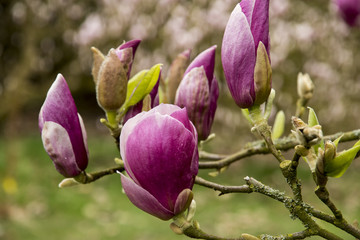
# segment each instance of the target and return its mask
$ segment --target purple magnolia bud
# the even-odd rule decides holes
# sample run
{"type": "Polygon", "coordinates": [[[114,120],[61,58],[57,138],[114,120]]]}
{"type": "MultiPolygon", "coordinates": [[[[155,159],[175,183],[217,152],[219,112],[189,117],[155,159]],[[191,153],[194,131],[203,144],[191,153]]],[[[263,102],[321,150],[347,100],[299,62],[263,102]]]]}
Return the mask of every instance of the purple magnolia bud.
{"type": "Polygon", "coordinates": [[[235,8],[232,12],[226,27],[223,39],[221,56],[224,72],[229,89],[237,105],[243,108],[248,108],[256,104],[257,105],[266,101],[271,89],[271,69],[269,55],[269,0],[242,0],[235,8]]]}
{"type": "Polygon", "coordinates": [[[168,220],[186,210],[192,199],[192,194],[191,190],[194,183],[194,179],[198,172],[198,160],[197,137],[196,129],[189,120],[186,113],[186,109],[182,109],[177,106],[168,104],[161,104],[147,112],[143,112],[128,120],[122,129],[120,140],[120,147],[121,155],[124,161],[126,173],[130,176],[121,175],[122,185],[127,196],[134,205],[146,212],[163,220],[168,220]]]}
{"type": "Polygon", "coordinates": [[[348,25],[352,27],[358,25],[360,25],[360,0],[335,0],[335,3],[338,9],[339,14],[342,18],[348,25]]]}
{"type": "Polygon", "coordinates": [[[87,167],[88,161],[87,137],[84,125],[82,119],[78,113],[72,96],[65,79],[61,74],[59,74],[49,90],[47,96],[39,114],[39,126],[44,147],[46,151],[52,160],[58,172],[67,177],[74,177],[80,174],[87,167]]]}
{"type": "Polygon", "coordinates": [[[212,46],[198,55],[189,66],[185,72],[184,77],[179,86],[176,93],[175,104],[181,107],[186,107],[189,118],[195,126],[200,140],[204,140],[209,136],[215,113],[217,106],[217,101],[219,94],[218,82],[214,76],[215,54],[216,46],[212,46]]]}

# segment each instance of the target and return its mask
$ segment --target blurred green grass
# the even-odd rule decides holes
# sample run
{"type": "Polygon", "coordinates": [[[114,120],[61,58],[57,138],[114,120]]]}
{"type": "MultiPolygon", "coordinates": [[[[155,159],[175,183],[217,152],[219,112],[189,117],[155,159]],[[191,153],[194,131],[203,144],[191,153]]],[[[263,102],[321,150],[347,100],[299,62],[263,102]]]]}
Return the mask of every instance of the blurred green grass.
{"type": "MultiPolygon", "coordinates": [[[[170,221],[164,222],[143,212],[132,205],[122,191],[120,177],[116,175],[106,177],[94,183],[60,190],[57,186],[62,179],[60,175],[56,172],[43,148],[38,134],[30,134],[20,139],[10,141],[0,138],[0,177],[2,184],[0,191],[0,239],[9,240],[35,239],[39,240],[52,239],[65,239],[69,240],[82,239],[92,240],[99,239],[145,239],[149,240],[182,239],[188,238],[174,234],[169,228],[170,221]],[[4,190],[4,180],[7,176],[16,179],[17,189],[11,194],[6,194],[4,190]],[[9,170],[5,160],[10,149],[16,152],[10,153],[14,158],[12,175],[9,175],[9,170]]],[[[291,220],[288,212],[282,204],[256,193],[248,194],[230,194],[219,197],[217,192],[195,185],[194,190],[197,206],[197,212],[195,218],[200,222],[202,229],[209,233],[221,235],[227,237],[235,237],[245,232],[256,235],[264,233],[276,235],[300,231],[304,228],[298,220],[291,220]]],[[[224,173],[215,178],[209,176],[207,171],[200,170],[202,177],[221,184],[240,185],[244,183],[243,178],[248,175],[256,178],[264,183],[291,194],[277,167],[277,162],[269,156],[254,156],[233,165],[224,173]]],[[[359,201],[360,193],[359,173],[360,165],[355,161],[343,178],[330,180],[329,187],[333,199],[350,222],[360,218],[360,205],[359,201]]],[[[93,134],[89,138],[89,145],[91,160],[89,164],[89,171],[98,170],[112,165],[112,159],[119,155],[111,137],[93,134]]],[[[307,166],[302,162],[299,168],[299,175],[303,183],[304,199],[309,201],[324,211],[329,212],[313,194],[314,185],[311,180],[307,166]]],[[[348,235],[321,223],[338,234],[345,239],[352,239],[348,235]]],[[[221,139],[214,139],[215,143],[221,139]]]]}

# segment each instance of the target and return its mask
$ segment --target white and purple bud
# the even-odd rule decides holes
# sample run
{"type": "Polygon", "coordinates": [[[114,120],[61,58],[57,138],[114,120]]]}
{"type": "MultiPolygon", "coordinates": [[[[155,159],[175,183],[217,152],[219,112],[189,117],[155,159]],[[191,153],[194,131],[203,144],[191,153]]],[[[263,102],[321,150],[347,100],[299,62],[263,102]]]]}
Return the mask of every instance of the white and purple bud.
{"type": "Polygon", "coordinates": [[[39,115],[39,126],[44,147],[54,164],[57,171],[65,177],[74,177],[78,175],[87,168],[88,160],[88,156],[87,137],[85,128],[82,119],[78,113],[72,96],[66,81],[62,75],[58,73],[58,75],[48,92],[44,103],[41,108],[39,115]]]}
{"type": "Polygon", "coordinates": [[[192,199],[192,194],[191,190],[193,186],[195,177],[198,172],[198,160],[197,137],[196,129],[189,120],[185,109],[182,109],[177,106],[168,104],[161,104],[147,112],[143,112],[128,120],[123,127],[120,138],[120,147],[121,155],[125,165],[125,169],[129,177],[121,174],[122,185],[127,196],[134,205],[146,212],[163,220],[168,220],[186,210],[190,204],[192,199]]]}
{"type": "Polygon", "coordinates": [[[271,80],[272,72],[270,64],[270,60],[269,18],[269,0],[242,0],[235,8],[231,14],[224,33],[221,53],[222,63],[226,80],[231,94],[237,105],[242,108],[248,108],[254,105],[259,105],[266,101],[271,91],[271,80]]]}
{"type": "Polygon", "coordinates": [[[184,77],[179,86],[176,93],[175,104],[181,107],[186,107],[189,118],[195,126],[200,140],[204,140],[209,136],[215,113],[217,106],[217,101],[219,94],[219,89],[217,80],[214,75],[215,57],[216,46],[212,46],[198,55],[189,66],[185,72],[184,77]]]}

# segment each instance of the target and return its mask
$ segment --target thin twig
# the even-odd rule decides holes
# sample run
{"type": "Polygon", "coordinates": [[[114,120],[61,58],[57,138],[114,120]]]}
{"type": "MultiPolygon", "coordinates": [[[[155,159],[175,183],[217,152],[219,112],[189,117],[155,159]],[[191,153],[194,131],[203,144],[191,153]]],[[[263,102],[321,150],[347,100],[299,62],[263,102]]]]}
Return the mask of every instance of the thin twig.
{"type": "MultiPolygon", "coordinates": [[[[251,144],[247,147],[235,153],[224,158],[221,157],[224,157],[220,154],[216,160],[216,155],[212,155],[211,161],[202,161],[198,164],[200,169],[220,169],[233,163],[246,157],[258,154],[266,154],[270,153],[270,152],[264,141],[256,141],[251,144]]],[[[343,135],[339,142],[346,142],[360,139],[360,129],[356,129],[345,133],[341,132],[330,135],[324,136],[324,140],[330,140],[334,141],[336,139],[340,136],[343,135]]],[[[293,137],[285,137],[278,139],[274,142],[276,150],[286,151],[293,148],[300,143],[293,137]]]]}
{"type": "Polygon", "coordinates": [[[321,201],[332,211],[334,215],[338,220],[342,220],[343,218],[341,211],[340,211],[330,199],[329,193],[325,186],[319,186],[315,191],[316,194],[321,201]]]}
{"type": "Polygon", "coordinates": [[[253,192],[249,186],[248,185],[236,186],[226,186],[211,182],[204,179],[198,176],[196,176],[195,181],[195,183],[201,186],[202,186],[213,189],[214,190],[222,192],[218,195],[223,195],[229,193],[249,193],[253,192]]]}

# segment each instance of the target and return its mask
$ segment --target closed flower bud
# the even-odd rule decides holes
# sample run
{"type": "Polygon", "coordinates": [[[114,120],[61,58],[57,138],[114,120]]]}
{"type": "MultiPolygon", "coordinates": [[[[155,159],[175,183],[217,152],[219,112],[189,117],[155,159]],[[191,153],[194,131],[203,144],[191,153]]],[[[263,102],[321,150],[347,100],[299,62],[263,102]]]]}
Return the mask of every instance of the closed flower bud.
{"type": "Polygon", "coordinates": [[[185,51],[178,55],[171,64],[170,68],[169,68],[167,77],[165,81],[166,89],[166,102],[169,103],[173,104],[175,101],[176,92],[181,81],[184,75],[186,69],[189,63],[190,57],[190,50],[185,50],[185,51]]]}
{"type": "Polygon", "coordinates": [[[238,106],[242,108],[248,108],[254,105],[259,105],[266,101],[271,89],[271,80],[272,72],[270,64],[269,51],[269,0],[242,0],[235,8],[232,12],[226,27],[223,39],[221,56],[225,77],[231,94],[238,106]]]}
{"type": "Polygon", "coordinates": [[[325,171],[325,166],[335,158],[336,154],[337,147],[336,146],[333,142],[329,141],[328,140],[325,144],[324,149],[319,149],[319,155],[318,159],[316,163],[316,168],[317,174],[319,179],[323,178],[327,175],[325,171]]]}
{"type": "Polygon", "coordinates": [[[188,208],[192,198],[192,194],[191,190],[193,186],[195,177],[198,172],[198,164],[197,133],[195,128],[188,118],[186,113],[186,109],[180,109],[177,105],[161,104],[147,112],[143,112],[128,120],[122,129],[120,140],[120,149],[126,172],[130,176],[121,175],[122,185],[127,196],[134,205],[146,212],[163,220],[168,220],[184,211],[188,208]]]}
{"type": "Polygon", "coordinates": [[[209,136],[215,113],[217,106],[217,101],[219,94],[219,90],[218,83],[214,75],[213,76],[215,61],[215,54],[216,46],[214,46],[199,54],[189,66],[185,72],[184,77],[179,86],[176,95],[175,104],[181,107],[186,107],[187,112],[190,119],[196,127],[199,136],[199,140],[204,140],[209,136]]]}
{"type": "Polygon", "coordinates": [[[58,172],[62,174],[65,177],[74,177],[80,174],[87,167],[88,161],[87,137],[84,125],[82,119],[78,113],[73,98],[66,82],[62,75],[59,74],[49,90],[47,96],[39,114],[39,126],[44,147],[46,151],[52,160],[58,172]]]}
{"type": "Polygon", "coordinates": [[[356,26],[360,26],[360,0],[335,0],[335,2],[339,14],[342,18],[348,25],[352,27],[356,26]]]}
{"type": "Polygon", "coordinates": [[[127,75],[123,67],[122,63],[118,57],[115,49],[111,49],[103,62],[101,66],[98,74],[98,78],[96,87],[97,99],[99,105],[106,111],[115,111],[120,108],[125,101],[126,97],[127,89],[127,75]]]}
{"type": "Polygon", "coordinates": [[[299,73],[297,79],[297,89],[299,97],[305,99],[305,100],[309,100],[312,98],[314,89],[314,85],[309,75],[307,74],[305,74],[299,73]]]}
{"type": "Polygon", "coordinates": [[[292,131],[298,140],[303,146],[308,147],[318,144],[322,139],[323,135],[322,131],[322,127],[319,125],[312,126],[310,127],[299,118],[297,117],[292,117],[292,123],[296,131],[292,131]]]}
{"type": "MultiPolygon", "coordinates": [[[[342,176],[346,171],[349,167],[359,151],[360,151],[360,141],[359,141],[351,148],[338,153],[336,153],[334,157],[327,158],[327,160],[324,156],[324,173],[326,176],[338,178],[342,176]]],[[[326,152],[326,147],[325,149],[325,154],[326,152]]],[[[326,156],[326,154],[323,155],[326,156]]]]}
{"type": "Polygon", "coordinates": [[[133,40],[123,44],[116,49],[110,49],[107,56],[103,56],[101,52],[97,48],[92,47],[94,61],[92,72],[96,86],[96,90],[98,103],[106,112],[113,112],[118,110],[122,106],[126,99],[127,88],[127,84],[130,74],[131,68],[136,50],[140,42],[139,40],[133,40]]]}

